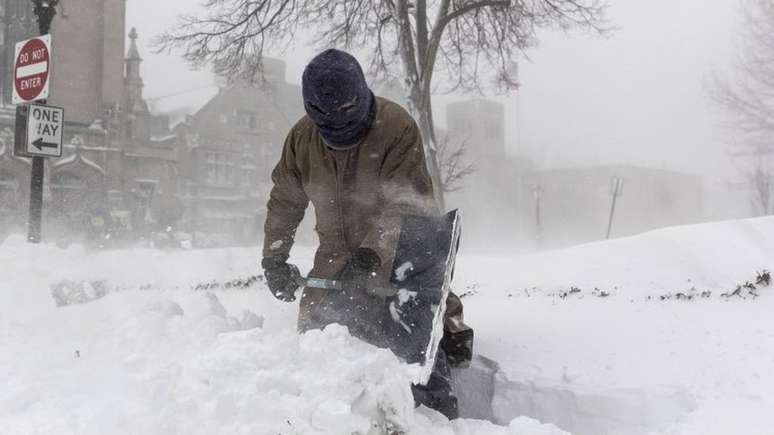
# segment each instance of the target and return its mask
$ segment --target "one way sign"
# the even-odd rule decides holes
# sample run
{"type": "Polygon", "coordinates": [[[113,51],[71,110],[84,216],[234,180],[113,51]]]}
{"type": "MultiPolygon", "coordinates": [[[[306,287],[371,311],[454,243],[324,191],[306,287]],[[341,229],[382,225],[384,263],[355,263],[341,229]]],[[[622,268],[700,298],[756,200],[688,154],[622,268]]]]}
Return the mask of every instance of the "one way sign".
{"type": "Polygon", "coordinates": [[[26,147],[25,151],[27,155],[32,156],[62,157],[62,133],[64,121],[64,108],[35,104],[30,104],[28,110],[27,118],[26,141],[26,147]]]}

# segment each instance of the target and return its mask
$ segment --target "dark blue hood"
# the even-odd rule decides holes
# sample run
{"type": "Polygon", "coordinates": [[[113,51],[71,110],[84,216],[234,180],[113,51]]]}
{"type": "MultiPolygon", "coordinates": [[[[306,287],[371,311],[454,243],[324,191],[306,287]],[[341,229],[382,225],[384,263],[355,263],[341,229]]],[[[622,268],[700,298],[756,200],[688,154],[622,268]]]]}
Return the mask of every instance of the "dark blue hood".
{"type": "Polygon", "coordinates": [[[348,149],[358,144],[368,132],[375,118],[375,97],[367,85],[361,67],[355,58],[346,52],[334,49],[328,49],[317,55],[305,68],[302,80],[302,91],[306,113],[317,126],[327,145],[335,149],[348,149]]]}

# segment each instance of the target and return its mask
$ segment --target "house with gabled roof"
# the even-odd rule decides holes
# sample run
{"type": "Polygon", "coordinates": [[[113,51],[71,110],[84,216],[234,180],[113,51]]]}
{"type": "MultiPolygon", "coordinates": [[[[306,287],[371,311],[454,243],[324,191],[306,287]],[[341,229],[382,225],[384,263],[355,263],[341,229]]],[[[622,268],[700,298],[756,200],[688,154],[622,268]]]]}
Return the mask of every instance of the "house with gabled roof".
{"type": "MultiPolygon", "coordinates": [[[[238,244],[256,242],[260,237],[265,216],[265,207],[271,185],[270,174],[279,157],[285,137],[290,128],[303,114],[300,87],[285,82],[285,62],[267,57],[264,61],[263,76],[254,83],[221,83],[214,92],[209,88],[200,88],[191,92],[206,98],[197,104],[188,95],[171,98],[186,102],[191,113],[181,117],[181,111],[167,102],[157,102],[173,119],[178,118],[180,122],[173,122],[172,129],[178,142],[177,155],[179,160],[178,189],[184,209],[183,220],[180,227],[207,237],[215,237],[219,243],[238,244]]],[[[203,244],[208,242],[194,239],[194,243],[203,244]]]]}

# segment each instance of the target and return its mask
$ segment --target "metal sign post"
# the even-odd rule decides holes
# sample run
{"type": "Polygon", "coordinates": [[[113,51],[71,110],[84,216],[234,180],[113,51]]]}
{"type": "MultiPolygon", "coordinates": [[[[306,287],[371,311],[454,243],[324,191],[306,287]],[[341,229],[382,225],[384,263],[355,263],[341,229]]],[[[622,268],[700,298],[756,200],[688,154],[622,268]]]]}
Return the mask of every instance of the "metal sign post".
{"type": "Polygon", "coordinates": [[[610,194],[612,197],[612,201],[607,230],[606,239],[609,239],[610,237],[615,209],[618,196],[622,196],[624,181],[622,177],[614,176],[611,179],[610,194]]]}
{"type": "Polygon", "coordinates": [[[32,0],[34,13],[37,17],[40,36],[19,42],[16,46],[12,102],[17,105],[25,103],[38,103],[29,107],[17,106],[15,141],[15,152],[19,155],[32,157],[28,230],[28,242],[39,243],[42,237],[42,217],[44,170],[44,156],[61,156],[61,144],[63,117],[62,109],[47,110],[44,105],[49,94],[49,76],[51,60],[51,36],[48,34],[59,0],[32,0]],[[52,145],[57,137],[59,143],[56,147],[52,145]],[[40,117],[34,120],[35,114],[40,117]],[[37,113],[33,107],[37,107],[37,113]]]}

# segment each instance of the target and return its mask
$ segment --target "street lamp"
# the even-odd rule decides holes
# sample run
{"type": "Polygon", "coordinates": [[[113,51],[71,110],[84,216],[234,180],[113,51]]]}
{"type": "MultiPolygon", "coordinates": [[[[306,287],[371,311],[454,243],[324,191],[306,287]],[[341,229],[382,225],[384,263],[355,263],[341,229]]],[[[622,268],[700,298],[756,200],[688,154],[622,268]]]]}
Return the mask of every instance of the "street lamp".
{"type": "Polygon", "coordinates": [[[33,12],[36,16],[38,20],[39,31],[41,35],[49,34],[51,22],[56,14],[56,7],[60,2],[60,0],[32,0],[33,6],[33,12]]]}
{"type": "Polygon", "coordinates": [[[541,219],[541,203],[542,195],[544,190],[541,184],[537,183],[533,185],[533,193],[535,205],[536,231],[536,240],[537,248],[540,249],[542,248],[543,238],[543,231],[541,219]]]}
{"type": "Polygon", "coordinates": [[[613,221],[616,205],[617,198],[623,194],[624,178],[617,176],[612,176],[610,182],[610,194],[612,197],[611,208],[608,223],[606,239],[610,238],[613,221]]]}

